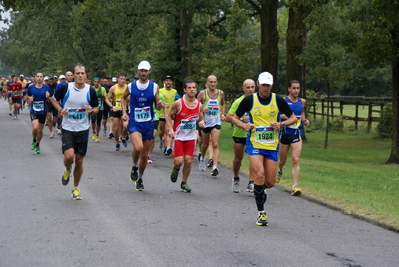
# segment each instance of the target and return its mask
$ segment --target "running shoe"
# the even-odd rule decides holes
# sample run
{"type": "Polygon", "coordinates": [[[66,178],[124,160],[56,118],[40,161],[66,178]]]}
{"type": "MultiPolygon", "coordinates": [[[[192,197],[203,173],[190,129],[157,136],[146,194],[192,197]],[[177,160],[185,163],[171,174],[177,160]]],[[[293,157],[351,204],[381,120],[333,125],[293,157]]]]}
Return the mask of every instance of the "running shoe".
{"type": "MultiPolygon", "coordinates": [[[[65,169],[63,174],[62,177],[62,183],[65,187],[68,183],[70,178],[71,171],[69,171],[66,169],[65,169]]],[[[72,165],[71,168],[72,170],[72,165]]]]}
{"type": "Polygon", "coordinates": [[[167,153],[167,147],[164,147],[163,154],[166,155],[167,153]]]}
{"type": "Polygon", "coordinates": [[[153,162],[150,157],[151,156],[148,156],[147,161],[148,164],[152,164],[153,162]]]}
{"type": "Polygon", "coordinates": [[[247,187],[246,191],[252,193],[254,192],[254,182],[249,182],[247,187]]]}
{"type": "Polygon", "coordinates": [[[120,144],[118,144],[120,143],[116,144],[115,150],[118,151],[120,150],[120,144]]]}
{"type": "Polygon", "coordinates": [[[190,191],[192,190],[188,187],[187,183],[182,183],[181,186],[181,192],[188,193],[192,192],[190,191]]]}
{"type": "Polygon", "coordinates": [[[179,169],[177,169],[173,168],[172,172],[170,177],[172,182],[175,183],[177,180],[179,172],[179,169]]]}
{"type": "Polygon", "coordinates": [[[213,169],[213,170],[211,174],[212,177],[216,177],[219,173],[219,172],[218,168],[217,168],[213,169]]]}
{"type": "Polygon", "coordinates": [[[18,116],[14,116],[14,120],[17,120],[18,118],[18,116]]]}
{"type": "Polygon", "coordinates": [[[51,131],[49,138],[50,139],[52,139],[54,137],[54,133],[52,132],[51,131]]]}
{"type": "Polygon", "coordinates": [[[205,171],[206,167],[205,159],[201,158],[203,159],[200,159],[199,166],[199,170],[204,171],[205,171]]]}
{"type": "Polygon", "coordinates": [[[94,133],[92,133],[92,140],[94,140],[95,142],[96,138],[96,134],[94,133]]]}
{"type": "Polygon", "coordinates": [[[33,150],[34,150],[36,146],[36,142],[34,141],[33,140],[30,146],[30,149],[33,150]]]}
{"type": "Polygon", "coordinates": [[[57,133],[60,134],[61,134],[61,129],[57,129],[57,133]]]}
{"type": "Polygon", "coordinates": [[[211,168],[213,165],[213,160],[211,159],[209,159],[207,165],[208,168],[211,168]]]}
{"type": "Polygon", "coordinates": [[[285,167],[284,167],[282,171],[278,171],[276,175],[276,183],[279,183],[282,178],[282,177],[285,167]]]}
{"type": "Polygon", "coordinates": [[[232,178],[232,191],[235,193],[239,193],[239,179],[236,179],[232,178]]]}
{"type": "Polygon", "coordinates": [[[166,154],[164,155],[169,156],[172,154],[172,148],[170,147],[168,147],[166,151],[166,154]]]}
{"type": "Polygon", "coordinates": [[[164,144],[163,140],[160,140],[159,143],[159,147],[161,150],[164,146],[164,144]]]}
{"type": "Polygon", "coordinates": [[[133,182],[137,181],[138,177],[138,167],[133,166],[131,171],[130,178],[133,182]]]}
{"type": "Polygon", "coordinates": [[[35,151],[38,155],[39,153],[40,155],[41,151],[39,146],[35,146],[35,151]]]}
{"type": "Polygon", "coordinates": [[[302,194],[300,187],[299,189],[298,184],[294,184],[292,187],[291,194],[293,196],[297,196],[301,195],[301,192],[302,194]]]}
{"type": "Polygon", "coordinates": [[[256,222],[257,225],[260,226],[268,226],[267,215],[266,217],[266,212],[262,211],[262,213],[261,211],[256,222]]]}
{"type": "Polygon", "coordinates": [[[107,137],[106,136],[107,127],[104,127],[103,130],[103,137],[107,137]]]}
{"type": "Polygon", "coordinates": [[[9,116],[12,116],[12,113],[9,113],[9,116]]]}
{"type": "Polygon", "coordinates": [[[137,180],[136,180],[135,184],[136,186],[136,190],[139,191],[144,191],[144,187],[142,178],[141,178],[137,180]]]}
{"type": "Polygon", "coordinates": [[[96,135],[95,140],[96,142],[100,142],[100,139],[98,135],[96,135]]]}
{"type": "Polygon", "coordinates": [[[127,147],[127,143],[126,140],[122,139],[122,143],[124,147],[127,147]]]}
{"type": "Polygon", "coordinates": [[[198,161],[200,162],[202,154],[200,151],[198,154],[198,161]]]}
{"type": "Polygon", "coordinates": [[[75,200],[81,200],[82,198],[80,195],[80,191],[76,186],[74,189],[73,187],[72,194],[72,199],[75,200]]]}
{"type": "Polygon", "coordinates": [[[110,132],[109,135],[108,139],[109,138],[110,139],[114,138],[114,136],[113,132],[110,132]]]}

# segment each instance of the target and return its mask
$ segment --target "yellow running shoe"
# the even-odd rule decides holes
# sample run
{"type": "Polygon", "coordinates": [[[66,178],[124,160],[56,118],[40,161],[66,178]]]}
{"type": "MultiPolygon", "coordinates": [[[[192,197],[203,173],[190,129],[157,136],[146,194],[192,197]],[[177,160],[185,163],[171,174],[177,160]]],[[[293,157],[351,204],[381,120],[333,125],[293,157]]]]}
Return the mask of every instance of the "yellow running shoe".
{"type": "Polygon", "coordinates": [[[301,195],[301,190],[298,186],[298,184],[294,184],[292,187],[291,195],[293,196],[297,196],[301,195]]]}
{"type": "Polygon", "coordinates": [[[268,226],[267,215],[266,217],[266,212],[262,211],[262,213],[261,211],[256,222],[257,225],[260,226],[268,226]]]}
{"type": "Polygon", "coordinates": [[[94,140],[95,142],[96,138],[96,134],[94,133],[92,133],[92,140],[94,140]]]}
{"type": "Polygon", "coordinates": [[[100,139],[98,135],[95,136],[95,141],[98,142],[100,142],[100,139]]]}
{"type": "Polygon", "coordinates": [[[62,177],[62,183],[65,187],[67,185],[69,181],[72,168],[72,166],[71,164],[70,170],[65,169],[63,174],[62,177]]]}
{"type": "Polygon", "coordinates": [[[76,186],[74,189],[73,187],[72,194],[72,199],[76,200],[80,200],[83,198],[80,196],[80,192],[78,188],[76,186]]]}

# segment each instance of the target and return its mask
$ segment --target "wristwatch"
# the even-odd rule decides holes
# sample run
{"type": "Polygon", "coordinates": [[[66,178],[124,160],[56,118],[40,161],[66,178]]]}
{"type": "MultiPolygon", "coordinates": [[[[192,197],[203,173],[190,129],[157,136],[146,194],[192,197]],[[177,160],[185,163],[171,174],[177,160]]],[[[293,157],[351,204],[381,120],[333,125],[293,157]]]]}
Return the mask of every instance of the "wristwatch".
{"type": "Polygon", "coordinates": [[[285,127],[285,122],[283,122],[285,121],[281,122],[281,127],[285,127]]]}

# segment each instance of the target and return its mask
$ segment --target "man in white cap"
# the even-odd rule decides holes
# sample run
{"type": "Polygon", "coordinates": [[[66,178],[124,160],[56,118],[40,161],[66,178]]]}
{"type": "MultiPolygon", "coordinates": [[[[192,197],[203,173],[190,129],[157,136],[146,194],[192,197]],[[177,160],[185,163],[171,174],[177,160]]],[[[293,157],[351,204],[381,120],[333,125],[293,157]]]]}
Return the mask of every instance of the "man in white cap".
{"type": "Polygon", "coordinates": [[[297,120],[284,98],[271,92],[273,81],[273,76],[268,72],[262,72],[258,78],[257,85],[259,89],[257,93],[248,96],[243,99],[231,121],[237,126],[249,132],[246,143],[246,152],[248,155],[250,163],[250,172],[254,177],[254,194],[256,203],[258,210],[258,217],[256,224],[260,226],[267,226],[268,224],[266,213],[264,207],[267,197],[266,188],[274,187],[276,176],[278,156],[279,130],[283,127],[288,126],[296,122],[297,120]],[[283,122],[279,122],[279,111],[287,116],[287,120],[283,122]],[[248,116],[248,123],[245,123],[239,119],[247,112],[248,116]]]}
{"type": "Polygon", "coordinates": [[[153,132],[154,126],[154,116],[153,103],[155,103],[158,110],[163,107],[163,103],[159,98],[159,88],[157,84],[149,80],[149,76],[151,72],[151,64],[147,61],[141,61],[138,67],[137,71],[140,76],[139,80],[133,82],[128,85],[128,89],[123,94],[121,100],[123,113],[122,118],[125,121],[129,120],[127,128],[134,149],[132,153],[133,164],[130,176],[131,180],[135,183],[137,191],[143,191],[144,189],[143,181],[142,177],[147,165],[147,161],[152,142],[154,138],[153,132]],[[129,95],[131,96],[129,106],[130,113],[128,115],[126,111],[126,100],[129,95]]]}

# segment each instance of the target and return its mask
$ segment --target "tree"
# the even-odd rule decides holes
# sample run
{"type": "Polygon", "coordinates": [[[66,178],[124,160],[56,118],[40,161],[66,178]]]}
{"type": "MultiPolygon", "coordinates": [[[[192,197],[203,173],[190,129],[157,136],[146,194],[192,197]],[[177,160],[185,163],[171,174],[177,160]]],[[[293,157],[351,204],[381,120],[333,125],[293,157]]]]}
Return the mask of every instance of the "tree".
{"type": "MultiPolygon", "coordinates": [[[[310,29],[304,53],[300,57],[300,63],[307,65],[308,76],[310,81],[324,82],[327,92],[327,101],[329,104],[331,90],[344,85],[348,81],[352,74],[351,69],[351,56],[347,51],[347,46],[354,42],[352,39],[354,34],[351,30],[347,23],[342,23],[345,19],[345,15],[341,8],[333,3],[327,3],[316,8],[311,12],[305,21],[310,29]]],[[[327,111],[327,117],[325,143],[324,148],[327,149],[328,145],[328,141],[330,110],[328,104],[327,111]]]]}
{"type": "Polygon", "coordinates": [[[385,62],[389,62],[391,66],[392,82],[392,95],[393,103],[392,107],[394,122],[394,132],[392,138],[392,146],[390,155],[386,163],[392,163],[399,164],[399,18],[398,14],[399,6],[399,1],[395,0],[359,0],[355,1],[354,10],[352,17],[360,25],[363,30],[363,34],[359,40],[357,47],[357,53],[364,63],[368,65],[373,64],[381,65],[385,62]]]}
{"type": "Polygon", "coordinates": [[[260,18],[261,30],[261,36],[260,40],[261,44],[261,71],[269,71],[274,77],[275,82],[274,86],[278,88],[278,84],[276,83],[278,75],[278,43],[279,37],[277,27],[277,12],[279,5],[279,0],[246,0],[254,9],[258,13],[260,18]]]}

